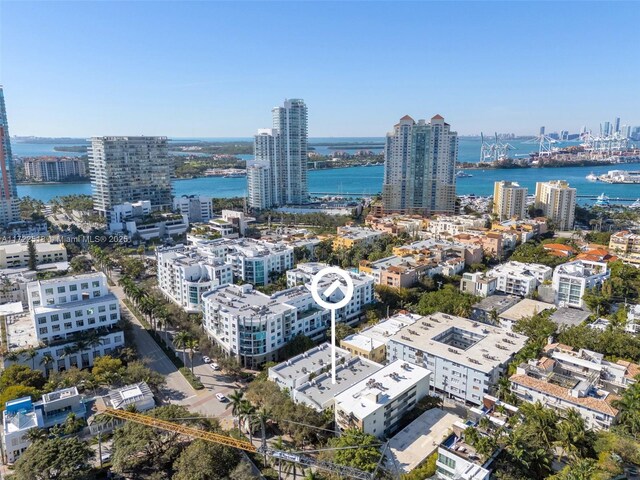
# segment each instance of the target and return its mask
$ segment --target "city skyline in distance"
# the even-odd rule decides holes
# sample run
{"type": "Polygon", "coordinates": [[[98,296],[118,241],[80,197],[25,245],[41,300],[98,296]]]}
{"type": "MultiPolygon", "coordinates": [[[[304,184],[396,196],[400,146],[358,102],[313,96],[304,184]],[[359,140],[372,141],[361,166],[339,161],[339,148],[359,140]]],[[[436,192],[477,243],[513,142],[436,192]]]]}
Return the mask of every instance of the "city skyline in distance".
{"type": "Polygon", "coordinates": [[[313,113],[309,122],[309,137],[385,136],[390,121],[406,114],[428,118],[438,113],[451,121],[460,135],[499,132],[533,136],[543,124],[548,132],[566,129],[577,133],[583,124],[597,133],[600,123],[620,117],[623,125],[639,125],[640,100],[632,93],[640,67],[626,60],[634,57],[634,31],[640,12],[597,4],[559,3],[475,3],[270,3],[181,3],[119,3],[117,8],[107,3],[3,2],[0,20],[3,45],[0,82],[4,84],[13,135],[88,137],[95,135],[169,135],[173,137],[251,137],[264,122],[264,112],[288,98],[303,98],[313,113]],[[598,69],[591,67],[588,58],[598,58],[598,69]],[[174,35],[166,34],[169,21],[174,35]]]}

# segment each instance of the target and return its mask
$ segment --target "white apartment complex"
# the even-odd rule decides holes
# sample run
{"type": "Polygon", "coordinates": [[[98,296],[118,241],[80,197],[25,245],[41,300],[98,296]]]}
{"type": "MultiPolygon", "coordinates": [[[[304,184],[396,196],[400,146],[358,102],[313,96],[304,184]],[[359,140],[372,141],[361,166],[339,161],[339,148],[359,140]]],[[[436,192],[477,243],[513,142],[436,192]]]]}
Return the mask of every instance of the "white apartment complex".
{"type": "Polygon", "coordinates": [[[526,205],[526,199],[528,191],[526,187],[521,187],[517,182],[503,181],[498,181],[494,184],[493,207],[493,213],[497,215],[500,220],[505,220],[515,218],[521,219],[525,217],[526,205]]]}
{"type": "Polygon", "coordinates": [[[536,188],[535,207],[541,209],[546,217],[554,222],[557,229],[565,231],[573,228],[575,213],[576,198],[577,192],[575,188],[570,188],[568,182],[561,180],[555,180],[546,182],[536,182],[536,188]]]}
{"type": "Polygon", "coordinates": [[[231,265],[225,263],[223,258],[215,256],[207,249],[196,246],[190,247],[179,245],[175,247],[161,248],[156,250],[158,286],[165,295],[189,313],[198,313],[202,311],[202,295],[213,288],[233,283],[233,273],[231,265]]]}
{"type": "Polygon", "coordinates": [[[429,393],[431,370],[399,360],[394,361],[335,396],[335,420],[338,427],[342,430],[357,428],[364,432],[380,438],[388,437],[396,431],[404,414],[414,408],[417,402],[429,393]]]}
{"type": "MultiPolygon", "coordinates": [[[[7,320],[7,336],[10,351],[20,352],[25,349],[34,348],[38,351],[35,359],[29,360],[20,354],[15,362],[43,369],[47,372],[51,370],[64,370],[71,367],[84,368],[92,366],[94,358],[107,354],[124,345],[124,335],[117,325],[120,319],[120,309],[117,297],[109,291],[106,276],[102,273],[92,273],[32,282],[27,285],[27,299],[30,311],[28,315],[18,315],[7,320]],[[42,360],[48,353],[54,360],[49,364],[44,364],[42,360]]],[[[5,356],[4,361],[5,366],[13,362],[5,356]]]]}
{"type": "Polygon", "coordinates": [[[168,155],[167,137],[126,136],[122,137],[112,136],[92,137],[89,155],[89,162],[93,193],[94,209],[109,222],[111,210],[115,205],[149,199],[154,210],[167,210],[171,208],[171,179],[174,169],[173,163],[168,155]]]}
{"type": "Polygon", "coordinates": [[[483,272],[467,272],[462,275],[460,283],[460,287],[461,292],[470,294],[476,296],[487,297],[495,293],[497,286],[497,278],[488,275],[483,272]]]}
{"type": "Polygon", "coordinates": [[[318,411],[322,411],[333,406],[334,399],[336,395],[382,368],[382,365],[352,355],[340,348],[336,348],[336,384],[333,383],[331,373],[331,347],[328,343],[324,343],[281,363],[269,369],[269,379],[274,382],[282,389],[286,388],[294,401],[298,403],[302,403],[318,411]]]}
{"type": "Polygon", "coordinates": [[[606,262],[597,262],[585,260],[577,260],[562,264],[555,268],[553,275],[552,287],[555,295],[555,303],[561,306],[566,306],[580,308],[586,307],[582,298],[588,289],[599,287],[611,275],[606,262]]]}
{"type": "Polygon", "coordinates": [[[433,372],[432,384],[435,389],[457,399],[475,404],[480,404],[484,395],[494,386],[515,354],[524,347],[527,337],[496,327],[472,321],[465,318],[439,313],[423,317],[413,325],[404,327],[389,340],[387,347],[387,357],[389,361],[401,360],[425,367],[433,372]]]}
{"type": "MultiPolygon", "coordinates": [[[[341,308],[336,310],[336,318],[338,322],[352,323],[358,321],[365,305],[369,304],[374,302],[374,279],[367,275],[349,272],[354,288],[353,296],[347,305],[341,308]]],[[[298,285],[304,285],[310,292],[313,276],[328,265],[321,263],[311,262],[299,264],[296,269],[287,270],[287,287],[292,288],[298,285]]],[[[329,297],[328,301],[336,303],[343,298],[347,287],[343,285],[329,297]]],[[[324,286],[328,287],[333,280],[340,280],[339,276],[333,274],[325,276],[319,284],[320,289],[324,286]]]]}
{"type": "Polygon", "coordinates": [[[255,368],[269,361],[277,361],[277,351],[297,335],[302,334],[316,339],[320,339],[330,324],[330,311],[319,308],[314,302],[310,293],[305,287],[301,286],[279,292],[270,296],[254,290],[252,285],[229,285],[215,288],[202,296],[204,315],[203,325],[208,334],[227,354],[238,358],[242,365],[248,368],[255,368]]]}
{"type": "Polygon", "coordinates": [[[540,264],[526,263],[511,261],[499,265],[486,273],[486,277],[492,277],[496,279],[496,291],[525,297],[531,295],[539,285],[552,278],[553,272],[553,268],[540,264]]]}
{"type": "MultiPolygon", "coordinates": [[[[29,250],[28,243],[13,243],[11,244],[4,244],[0,245],[0,269],[10,268],[27,267],[29,263],[29,250]]],[[[63,243],[59,243],[32,242],[35,248],[35,255],[36,265],[61,262],[67,262],[67,251],[63,243]]]]}

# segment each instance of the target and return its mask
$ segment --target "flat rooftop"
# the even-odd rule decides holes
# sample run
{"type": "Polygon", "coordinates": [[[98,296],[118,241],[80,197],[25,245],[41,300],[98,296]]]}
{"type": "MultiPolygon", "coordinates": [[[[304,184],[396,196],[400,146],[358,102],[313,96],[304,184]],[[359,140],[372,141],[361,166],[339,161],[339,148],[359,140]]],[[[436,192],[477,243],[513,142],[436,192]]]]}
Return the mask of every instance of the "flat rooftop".
{"type": "Polygon", "coordinates": [[[38,340],[34,323],[29,312],[29,311],[7,318],[7,349],[10,351],[33,347],[38,347],[40,343],[38,340]]]}
{"type": "Polygon", "coordinates": [[[549,318],[555,323],[561,325],[573,326],[578,325],[582,323],[590,317],[590,312],[583,310],[567,307],[559,307],[549,318]]]}
{"type": "MultiPolygon", "coordinates": [[[[271,371],[286,379],[292,380],[307,374],[314,372],[331,365],[331,347],[329,343],[323,343],[303,353],[293,357],[270,368],[271,371]]],[[[336,362],[343,358],[350,359],[351,355],[346,351],[336,346],[336,362]]]]}
{"type": "Polygon", "coordinates": [[[351,412],[361,419],[372,413],[382,406],[391,402],[401,394],[423,379],[431,374],[430,370],[400,360],[396,360],[352,386],[335,397],[335,403],[346,411],[351,412]]]}
{"type": "Polygon", "coordinates": [[[461,317],[440,313],[436,313],[422,318],[413,325],[405,327],[392,337],[392,340],[427,353],[430,356],[439,357],[484,373],[488,373],[498,366],[503,364],[510,360],[511,356],[523,348],[527,340],[526,336],[510,332],[502,328],[480,323],[461,317]],[[454,339],[447,343],[446,339],[454,339]],[[456,342],[456,337],[462,341],[456,342]]]}
{"type": "Polygon", "coordinates": [[[388,467],[395,466],[407,474],[414,469],[436,450],[441,442],[447,437],[454,423],[463,419],[454,414],[438,408],[434,408],[425,412],[405,428],[394,435],[389,441],[386,455],[388,467]]]}
{"type": "Polygon", "coordinates": [[[511,321],[517,321],[523,318],[531,317],[542,312],[542,311],[555,308],[556,305],[530,299],[524,299],[500,314],[500,318],[511,321]]]}
{"type": "Polygon", "coordinates": [[[223,311],[235,316],[246,316],[249,321],[253,315],[278,315],[295,308],[286,304],[287,297],[293,297],[300,292],[292,292],[303,287],[297,287],[269,296],[253,289],[249,284],[241,286],[235,285],[230,285],[218,287],[202,295],[203,300],[212,301],[220,305],[223,311]]]}
{"type": "Polygon", "coordinates": [[[515,305],[521,300],[519,297],[512,295],[500,295],[496,294],[484,298],[479,302],[473,305],[473,309],[478,309],[487,312],[494,310],[499,314],[515,305]]]}
{"type": "Polygon", "coordinates": [[[392,336],[405,326],[414,324],[420,317],[419,315],[407,313],[399,313],[368,328],[357,333],[347,336],[340,342],[357,349],[370,352],[386,344],[388,340],[392,336]]]}
{"type": "Polygon", "coordinates": [[[34,307],[33,311],[35,315],[50,313],[73,309],[77,307],[85,307],[106,302],[110,302],[117,301],[117,297],[112,293],[108,293],[98,297],[94,297],[74,302],[62,303],[50,305],[34,307]]]}
{"type": "Polygon", "coordinates": [[[317,411],[325,408],[325,404],[346,389],[375,373],[382,368],[382,365],[359,357],[353,357],[340,364],[336,365],[336,383],[333,384],[331,372],[326,372],[295,388],[295,398],[298,399],[298,394],[302,395],[316,406],[317,411]]]}

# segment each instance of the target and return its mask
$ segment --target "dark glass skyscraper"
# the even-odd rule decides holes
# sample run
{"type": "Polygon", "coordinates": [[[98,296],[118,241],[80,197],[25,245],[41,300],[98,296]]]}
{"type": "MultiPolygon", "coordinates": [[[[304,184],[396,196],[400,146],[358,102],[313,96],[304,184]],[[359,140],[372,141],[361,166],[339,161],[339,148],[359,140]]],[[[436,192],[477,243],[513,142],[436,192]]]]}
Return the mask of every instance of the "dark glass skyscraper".
{"type": "Polygon", "coordinates": [[[2,85],[0,88],[0,225],[5,226],[9,223],[20,220],[16,182],[11,147],[6,110],[2,85]]]}

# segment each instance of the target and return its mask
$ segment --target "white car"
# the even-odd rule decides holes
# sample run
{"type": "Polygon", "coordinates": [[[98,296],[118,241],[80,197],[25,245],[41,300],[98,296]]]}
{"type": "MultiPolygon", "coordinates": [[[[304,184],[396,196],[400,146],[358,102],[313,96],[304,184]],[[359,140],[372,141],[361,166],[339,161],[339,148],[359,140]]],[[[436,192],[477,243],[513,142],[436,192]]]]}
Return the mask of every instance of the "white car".
{"type": "Polygon", "coordinates": [[[221,402],[223,402],[227,401],[227,397],[224,394],[220,393],[216,393],[215,395],[217,399],[221,402]]]}
{"type": "Polygon", "coordinates": [[[203,356],[202,358],[203,362],[207,364],[211,362],[211,361],[210,357],[206,356],[203,356]]]}
{"type": "Polygon", "coordinates": [[[209,364],[212,369],[212,370],[216,371],[220,369],[220,368],[218,364],[219,363],[213,362],[209,364]]]}

